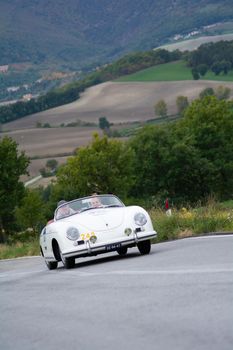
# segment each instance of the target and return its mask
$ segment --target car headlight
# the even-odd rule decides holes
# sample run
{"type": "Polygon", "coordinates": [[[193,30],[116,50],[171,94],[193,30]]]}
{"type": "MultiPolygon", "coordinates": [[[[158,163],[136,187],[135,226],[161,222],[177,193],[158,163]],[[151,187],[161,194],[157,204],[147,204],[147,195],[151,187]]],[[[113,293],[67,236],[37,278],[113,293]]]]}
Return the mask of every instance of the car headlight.
{"type": "Polygon", "coordinates": [[[136,225],[142,226],[146,224],[147,223],[147,219],[145,215],[142,213],[137,213],[136,215],[135,213],[134,220],[136,225]]]}
{"type": "Polygon", "coordinates": [[[66,235],[68,239],[73,240],[73,241],[78,239],[80,235],[78,229],[75,227],[69,227],[66,232],[66,235]]]}

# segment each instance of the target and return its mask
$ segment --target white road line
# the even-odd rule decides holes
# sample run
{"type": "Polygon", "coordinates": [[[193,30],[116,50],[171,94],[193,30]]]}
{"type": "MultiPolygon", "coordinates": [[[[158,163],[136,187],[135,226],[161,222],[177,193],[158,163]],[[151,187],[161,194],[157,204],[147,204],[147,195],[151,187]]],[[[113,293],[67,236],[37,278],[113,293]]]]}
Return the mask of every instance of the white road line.
{"type": "Polygon", "coordinates": [[[208,234],[204,236],[204,235],[202,236],[188,237],[188,239],[194,239],[192,240],[199,239],[204,239],[219,238],[226,238],[233,237],[233,234],[232,233],[226,234],[216,233],[212,233],[214,234],[209,234],[208,236],[208,234]]]}
{"type": "Polygon", "coordinates": [[[191,269],[169,270],[130,270],[132,271],[124,270],[113,271],[93,272],[77,272],[73,270],[74,271],[66,271],[64,272],[67,277],[73,276],[76,277],[78,276],[83,277],[87,277],[107,275],[120,275],[124,276],[137,275],[172,275],[193,274],[202,274],[231,273],[233,272],[233,268],[216,268],[210,269],[212,268],[209,268],[205,269],[191,269]]]}

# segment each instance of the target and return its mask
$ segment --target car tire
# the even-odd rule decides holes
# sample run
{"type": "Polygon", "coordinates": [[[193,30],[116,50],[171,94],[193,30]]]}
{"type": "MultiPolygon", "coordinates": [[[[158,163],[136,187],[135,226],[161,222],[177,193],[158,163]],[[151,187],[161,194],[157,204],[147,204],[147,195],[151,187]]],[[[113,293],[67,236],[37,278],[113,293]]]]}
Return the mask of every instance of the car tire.
{"type": "Polygon", "coordinates": [[[150,253],[151,247],[151,242],[150,240],[146,240],[144,241],[138,242],[137,246],[141,255],[146,255],[150,253]]]}
{"type": "Polygon", "coordinates": [[[75,265],[75,258],[64,258],[65,263],[64,261],[63,263],[65,268],[68,269],[73,268],[75,265]]]}
{"type": "Polygon", "coordinates": [[[117,253],[121,256],[125,256],[127,254],[128,248],[126,247],[122,247],[117,249],[117,253]]]}
{"type": "Polygon", "coordinates": [[[47,266],[49,270],[53,270],[57,268],[58,264],[58,262],[56,261],[51,262],[46,260],[45,259],[46,266],[47,266]]]}
{"type": "Polygon", "coordinates": [[[63,256],[61,250],[59,249],[61,260],[65,268],[68,269],[73,268],[75,265],[75,258],[69,257],[71,258],[67,258],[63,256]]]}
{"type": "Polygon", "coordinates": [[[117,249],[117,253],[121,256],[125,256],[127,253],[128,248],[126,247],[122,247],[117,249]]]}

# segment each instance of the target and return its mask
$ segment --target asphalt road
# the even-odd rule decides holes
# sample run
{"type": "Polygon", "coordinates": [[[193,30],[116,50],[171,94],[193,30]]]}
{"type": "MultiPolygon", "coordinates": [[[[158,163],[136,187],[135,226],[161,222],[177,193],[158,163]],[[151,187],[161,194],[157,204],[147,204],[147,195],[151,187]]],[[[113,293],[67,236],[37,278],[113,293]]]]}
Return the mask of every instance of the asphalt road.
{"type": "Polygon", "coordinates": [[[212,237],[193,238],[153,245],[151,254],[147,256],[140,256],[136,248],[131,249],[126,257],[122,258],[114,253],[93,258],[76,260],[76,267],[71,270],[65,270],[61,264],[57,270],[49,271],[40,257],[4,261],[0,261],[0,350],[67,349],[71,350],[102,349],[134,349],[187,350],[191,349],[222,350],[233,350],[233,236],[210,236],[212,237]]]}

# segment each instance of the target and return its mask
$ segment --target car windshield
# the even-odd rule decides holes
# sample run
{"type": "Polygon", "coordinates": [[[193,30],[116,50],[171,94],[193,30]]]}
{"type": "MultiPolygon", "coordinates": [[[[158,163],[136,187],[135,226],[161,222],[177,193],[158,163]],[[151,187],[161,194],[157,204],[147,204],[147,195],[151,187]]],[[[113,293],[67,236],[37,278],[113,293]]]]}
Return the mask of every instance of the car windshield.
{"type": "Polygon", "coordinates": [[[123,207],[124,205],[116,196],[112,195],[94,195],[92,196],[86,197],[68,202],[65,203],[61,205],[55,210],[54,219],[57,220],[76,214],[78,214],[88,210],[103,208],[116,207],[123,207]]]}

